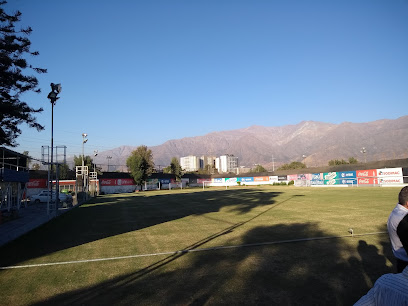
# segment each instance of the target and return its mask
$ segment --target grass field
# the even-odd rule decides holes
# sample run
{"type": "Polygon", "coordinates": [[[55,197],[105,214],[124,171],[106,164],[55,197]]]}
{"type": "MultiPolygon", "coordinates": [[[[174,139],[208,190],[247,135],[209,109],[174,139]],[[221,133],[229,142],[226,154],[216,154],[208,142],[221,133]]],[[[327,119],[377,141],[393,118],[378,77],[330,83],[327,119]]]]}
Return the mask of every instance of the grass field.
{"type": "Polygon", "coordinates": [[[0,304],[5,305],[119,305],[201,305],[205,304],[252,305],[351,305],[368,290],[379,276],[393,271],[393,258],[386,228],[387,217],[396,204],[399,188],[307,188],[264,186],[260,187],[237,187],[226,190],[213,188],[203,191],[199,189],[143,192],[139,193],[101,196],[67,213],[0,249],[0,266],[40,265],[39,266],[0,270],[0,304]],[[302,238],[339,237],[335,238],[302,240],[302,238]],[[354,238],[349,235],[348,228],[354,228],[354,238]],[[67,264],[40,266],[44,264],[63,262],[67,264]],[[102,262],[89,259],[109,259],[102,262]]]}

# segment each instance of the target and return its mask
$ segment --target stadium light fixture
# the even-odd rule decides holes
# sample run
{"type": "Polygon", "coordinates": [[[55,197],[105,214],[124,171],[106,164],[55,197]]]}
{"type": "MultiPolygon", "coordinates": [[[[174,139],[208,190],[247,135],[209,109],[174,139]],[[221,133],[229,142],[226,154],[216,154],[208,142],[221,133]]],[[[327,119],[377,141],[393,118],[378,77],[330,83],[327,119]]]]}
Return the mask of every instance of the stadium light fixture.
{"type": "MultiPolygon", "coordinates": [[[[52,105],[52,113],[51,134],[51,160],[49,166],[49,174],[51,173],[52,175],[53,157],[53,108],[56,102],[59,98],[58,95],[61,91],[62,89],[61,84],[56,84],[52,83],[50,84],[51,88],[51,92],[49,93],[47,97],[50,101],[52,105]]],[[[52,176],[49,183],[50,197],[50,202],[52,202],[53,177],[52,176]]],[[[56,200],[56,215],[57,213],[57,202],[56,200]]]]}

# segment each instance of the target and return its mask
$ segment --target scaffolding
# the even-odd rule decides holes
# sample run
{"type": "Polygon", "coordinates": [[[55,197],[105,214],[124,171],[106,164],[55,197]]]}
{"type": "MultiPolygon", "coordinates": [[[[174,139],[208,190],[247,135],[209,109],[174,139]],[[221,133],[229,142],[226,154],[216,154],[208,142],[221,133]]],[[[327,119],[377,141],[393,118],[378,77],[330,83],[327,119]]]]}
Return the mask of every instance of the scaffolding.
{"type": "Polygon", "coordinates": [[[8,149],[0,146],[0,210],[3,212],[9,212],[18,211],[22,206],[27,207],[27,200],[26,196],[27,192],[27,184],[29,180],[28,163],[29,157],[20,153],[8,149]]]}

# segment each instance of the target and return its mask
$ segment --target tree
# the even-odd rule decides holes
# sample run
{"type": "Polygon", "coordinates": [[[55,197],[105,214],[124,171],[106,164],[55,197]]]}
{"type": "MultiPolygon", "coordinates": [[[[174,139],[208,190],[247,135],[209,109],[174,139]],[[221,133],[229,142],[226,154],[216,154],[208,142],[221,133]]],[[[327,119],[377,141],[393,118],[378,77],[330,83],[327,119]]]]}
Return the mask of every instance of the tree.
{"type": "MultiPolygon", "coordinates": [[[[84,156],[84,166],[88,166],[88,170],[91,171],[93,171],[93,159],[89,156],[84,156]]],[[[82,155],[79,155],[78,158],[75,154],[74,157],[74,166],[82,166],[82,155]]]]}
{"type": "Polygon", "coordinates": [[[27,55],[36,56],[40,54],[36,51],[30,51],[31,43],[28,37],[32,31],[31,27],[23,28],[17,30],[15,24],[21,20],[21,12],[18,11],[11,15],[7,14],[2,7],[7,1],[0,1],[0,145],[17,146],[15,140],[21,133],[19,125],[25,122],[30,127],[39,131],[45,128],[37,122],[33,114],[43,112],[42,108],[36,109],[32,108],[24,101],[20,100],[21,94],[32,91],[40,94],[38,86],[38,81],[36,77],[28,74],[32,71],[39,73],[47,73],[46,69],[36,68],[28,64],[26,60],[27,55]]]}
{"type": "Polygon", "coordinates": [[[350,165],[351,164],[357,164],[358,162],[359,161],[355,158],[353,157],[350,157],[348,160],[350,165]]]}
{"type": "Polygon", "coordinates": [[[304,163],[298,162],[292,162],[289,164],[285,164],[281,166],[281,167],[277,169],[280,170],[286,170],[297,169],[301,169],[306,168],[306,165],[304,163]]]}
{"type": "MultiPolygon", "coordinates": [[[[68,165],[66,164],[60,164],[59,167],[59,178],[60,180],[64,180],[69,179],[69,172],[70,170],[68,165]]],[[[54,172],[56,167],[54,164],[53,166],[54,172]]]]}
{"type": "Polygon", "coordinates": [[[146,146],[142,145],[132,152],[128,158],[126,164],[137,186],[138,185],[142,185],[147,179],[149,175],[153,172],[154,166],[152,151],[146,146]]]}
{"type": "Polygon", "coordinates": [[[179,182],[181,181],[182,173],[182,168],[179,162],[178,158],[174,157],[173,157],[171,161],[170,167],[171,169],[171,173],[176,176],[176,181],[179,182]]]}
{"type": "Polygon", "coordinates": [[[255,173],[263,172],[267,172],[267,170],[261,165],[258,164],[254,167],[256,168],[251,169],[251,172],[257,172],[255,173]]]}

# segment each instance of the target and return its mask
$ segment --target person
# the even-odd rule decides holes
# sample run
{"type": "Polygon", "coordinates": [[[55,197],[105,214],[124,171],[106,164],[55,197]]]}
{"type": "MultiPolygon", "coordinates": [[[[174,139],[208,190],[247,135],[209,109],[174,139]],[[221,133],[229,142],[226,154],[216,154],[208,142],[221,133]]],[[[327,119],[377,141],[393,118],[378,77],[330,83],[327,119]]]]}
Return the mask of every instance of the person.
{"type": "Polygon", "coordinates": [[[404,219],[408,214],[408,186],[404,186],[400,191],[398,199],[398,203],[391,213],[388,219],[387,226],[388,231],[391,243],[393,253],[396,258],[397,264],[397,272],[401,273],[408,264],[408,256],[407,252],[408,248],[408,217],[404,219]]]}
{"type": "Polygon", "coordinates": [[[354,305],[355,306],[382,305],[408,305],[408,266],[402,272],[396,274],[392,273],[386,274],[377,279],[373,287],[369,290],[367,294],[360,298],[354,305]]]}

